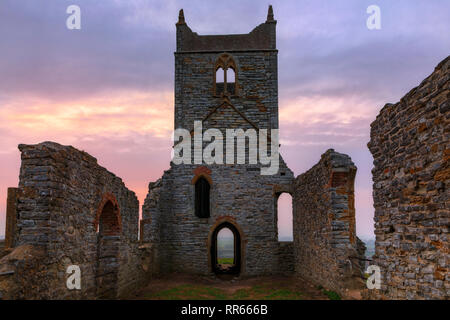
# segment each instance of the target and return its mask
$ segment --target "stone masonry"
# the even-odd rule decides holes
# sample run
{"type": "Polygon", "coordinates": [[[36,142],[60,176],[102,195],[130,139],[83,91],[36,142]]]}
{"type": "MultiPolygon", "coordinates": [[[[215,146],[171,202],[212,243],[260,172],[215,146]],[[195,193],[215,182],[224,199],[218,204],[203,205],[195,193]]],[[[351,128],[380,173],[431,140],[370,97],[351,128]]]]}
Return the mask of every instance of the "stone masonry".
{"type": "MultiPolygon", "coordinates": [[[[231,270],[239,277],[279,274],[294,275],[345,295],[348,289],[362,289],[365,245],[356,237],[354,181],[357,170],[349,156],[330,150],[326,151],[316,165],[296,178],[281,156],[278,173],[261,176],[262,163],[248,164],[248,156],[256,142],[246,139],[246,163],[213,164],[202,161],[190,164],[171,164],[160,179],[149,184],[149,191],[142,207],[142,220],[139,228],[139,204],[134,192],[128,190],[122,180],[98,164],[95,158],[72,147],[50,142],[19,146],[22,156],[19,185],[8,190],[8,204],[6,242],[8,249],[0,254],[0,299],[79,299],[128,297],[130,293],[146,285],[152,276],[162,273],[179,272],[213,276],[221,271],[217,266],[217,232],[224,227],[230,228],[235,238],[235,265],[231,270]],[[284,192],[293,196],[294,242],[278,242],[278,198],[284,192]],[[68,290],[66,269],[70,265],[79,265],[82,275],[81,290],[68,290]]],[[[371,263],[381,267],[382,289],[366,291],[367,297],[379,299],[449,299],[449,196],[448,187],[450,174],[449,105],[450,57],[439,64],[432,74],[396,104],[387,104],[372,124],[369,148],[374,157],[373,190],[375,213],[376,253],[371,263]]],[[[181,10],[176,28],[174,129],[185,128],[193,141],[213,127],[226,136],[227,129],[255,130],[278,129],[278,52],[276,46],[276,22],[270,5],[266,21],[247,34],[233,35],[199,35],[190,29],[181,10]],[[200,133],[194,130],[194,120],[202,124],[200,133]],[[220,80],[215,72],[224,69],[224,78],[220,80]]]]}
{"type": "Polygon", "coordinates": [[[433,73],[408,93],[397,104],[386,104],[371,126],[371,139],[368,146],[374,158],[373,179],[373,191],[375,214],[376,252],[372,264],[380,266],[382,280],[381,289],[371,293],[371,298],[400,299],[448,299],[450,294],[449,249],[450,195],[449,191],[450,171],[450,59],[449,56],[436,67],[433,73]]]}
{"type": "Polygon", "coordinates": [[[299,275],[341,293],[345,293],[345,289],[361,286],[362,270],[359,262],[364,256],[364,250],[358,254],[358,245],[355,230],[354,181],[357,168],[348,156],[329,149],[321,158],[320,162],[305,173],[298,176],[295,181],[293,198],[294,224],[295,272],[299,275]]]}
{"type": "Polygon", "coordinates": [[[98,165],[96,159],[84,152],[51,142],[46,142],[36,145],[19,145],[22,156],[19,184],[17,191],[17,242],[13,251],[0,260],[0,295],[5,298],[38,299],[68,299],[104,297],[117,297],[129,292],[146,281],[146,277],[143,264],[148,263],[144,257],[146,249],[139,250],[137,240],[139,215],[137,198],[134,193],[127,189],[122,180],[98,165]],[[78,265],[81,270],[81,290],[68,290],[66,286],[67,270],[68,265],[78,265]],[[97,230],[110,230],[110,233],[97,230]]]}
{"type": "Polygon", "coordinates": [[[9,249],[14,247],[17,239],[17,215],[16,211],[17,197],[17,188],[8,188],[7,201],[6,220],[5,245],[5,249],[9,249]]]}
{"type": "MultiPolygon", "coordinates": [[[[186,164],[176,165],[172,163],[161,179],[149,185],[149,192],[143,207],[143,240],[152,244],[157,249],[160,262],[160,270],[167,272],[177,271],[211,275],[214,263],[211,255],[212,233],[224,223],[230,223],[236,227],[241,242],[240,253],[241,259],[240,274],[248,276],[292,272],[293,251],[290,245],[278,244],[276,201],[281,192],[289,192],[293,174],[281,158],[278,174],[265,176],[260,174],[260,164],[186,164]],[[194,214],[195,180],[200,176],[206,177],[210,184],[210,218],[199,218],[194,214]]],[[[275,42],[275,29],[276,23],[270,11],[266,21],[247,35],[201,36],[191,31],[187,25],[181,10],[177,27],[177,50],[175,54],[175,128],[193,129],[194,121],[201,121],[203,132],[210,128],[217,128],[225,135],[225,129],[241,129],[245,130],[278,129],[278,101],[277,52],[275,42]],[[227,94],[218,94],[219,83],[215,80],[216,68],[227,60],[233,68],[236,76],[233,89],[227,94]]]]}

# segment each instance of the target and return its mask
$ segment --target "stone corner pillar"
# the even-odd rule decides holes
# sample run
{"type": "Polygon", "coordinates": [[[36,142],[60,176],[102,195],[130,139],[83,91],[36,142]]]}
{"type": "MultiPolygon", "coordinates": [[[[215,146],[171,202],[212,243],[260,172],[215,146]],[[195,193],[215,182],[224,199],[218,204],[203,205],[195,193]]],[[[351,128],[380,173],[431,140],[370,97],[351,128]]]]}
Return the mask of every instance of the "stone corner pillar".
{"type": "Polygon", "coordinates": [[[15,245],[16,234],[17,230],[16,225],[17,227],[17,200],[18,188],[10,187],[7,191],[7,196],[6,219],[5,242],[5,249],[13,248],[15,245]]]}

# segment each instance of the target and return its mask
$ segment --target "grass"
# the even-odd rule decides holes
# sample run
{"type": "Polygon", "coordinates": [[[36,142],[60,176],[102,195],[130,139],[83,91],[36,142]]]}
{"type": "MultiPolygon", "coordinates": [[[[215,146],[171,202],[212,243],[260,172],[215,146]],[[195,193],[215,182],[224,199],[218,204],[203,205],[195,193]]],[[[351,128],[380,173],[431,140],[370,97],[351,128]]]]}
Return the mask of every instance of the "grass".
{"type": "Polygon", "coordinates": [[[250,292],[248,290],[244,289],[238,289],[230,298],[230,299],[235,300],[240,300],[249,299],[250,297],[250,292]]]}
{"type": "Polygon", "coordinates": [[[324,289],[322,286],[318,286],[317,288],[322,291],[325,295],[327,295],[330,300],[341,300],[341,298],[339,294],[334,291],[324,289]]]}
{"type": "Polygon", "coordinates": [[[230,265],[234,264],[234,259],[232,258],[218,258],[218,264],[230,264],[230,265]]]}
{"type": "Polygon", "coordinates": [[[150,299],[173,300],[183,300],[187,299],[198,300],[222,300],[226,299],[233,300],[259,299],[266,300],[298,300],[302,299],[302,293],[286,289],[276,289],[269,286],[264,286],[258,285],[248,288],[236,290],[234,293],[228,293],[221,289],[207,286],[184,284],[186,285],[181,285],[154,293],[145,295],[145,298],[150,299]]]}
{"type": "Polygon", "coordinates": [[[217,288],[202,286],[198,286],[186,284],[187,285],[182,285],[161,291],[157,293],[151,294],[146,295],[145,298],[153,299],[170,300],[183,300],[187,299],[198,300],[207,300],[211,299],[216,300],[222,300],[226,298],[225,293],[221,290],[217,288]]]}
{"type": "Polygon", "coordinates": [[[339,294],[333,291],[324,290],[323,293],[327,295],[330,300],[341,300],[341,298],[339,294]]]}
{"type": "Polygon", "coordinates": [[[301,300],[302,298],[302,294],[298,292],[293,291],[286,289],[278,289],[280,290],[276,290],[272,293],[264,297],[264,299],[273,300],[301,300]]]}

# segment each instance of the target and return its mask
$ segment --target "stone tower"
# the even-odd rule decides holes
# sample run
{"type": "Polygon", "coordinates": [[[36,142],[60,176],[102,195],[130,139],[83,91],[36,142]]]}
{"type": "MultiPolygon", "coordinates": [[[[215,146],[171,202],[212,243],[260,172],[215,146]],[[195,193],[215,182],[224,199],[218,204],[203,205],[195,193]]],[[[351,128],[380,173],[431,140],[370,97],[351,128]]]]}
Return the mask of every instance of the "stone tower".
{"type": "MultiPolygon", "coordinates": [[[[208,164],[204,163],[180,164],[172,163],[161,179],[149,185],[149,192],[143,207],[142,238],[154,246],[160,271],[180,271],[201,274],[220,272],[217,267],[217,233],[226,226],[234,233],[234,265],[231,271],[243,275],[258,275],[293,271],[293,243],[279,243],[277,227],[277,198],[283,192],[291,193],[293,174],[280,157],[279,169],[275,175],[261,175],[261,165],[247,162],[240,164],[208,164]]],[[[183,128],[193,133],[195,121],[201,123],[203,132],[211,128],[219,129],[225,135],[227,129],[254,130],[259,133],[261,129],[278,129],[278,92],[276,30],[276,22],[270,5],[266,21],[247,34],[225,35],[199,35],[189,29],[181,9],[177,25],[177,49],[175,53],[175,129],[183,128]]]]}
{"type": "MultiPolygon", "coordinates": [[[[266,22],[258,26],[248,34],[226,35],[210,35],[202,36],[192,32],[186,23],[184,17],[183,10],[180,11],[179,20],[176,25],[177,31],[177,50],[175,54],[175,128],[191,128],[195,120],[201,120],[212,123],[211,114],[215,107],[220,106],[226,99],[243,121],[255,128],[278,128],[278,82],[277,74],[276,23],[270,9],[266,22]],[[228,78],[225,92],[222,78],[216,82],[216,69],[219,74],[225,68],[227,75],[234,72],[234,83],[228,78]]],[[[218,122],[218,127],[236,126],[234,117],[231,123],[225,123],[223,119],[218,122]]]]}

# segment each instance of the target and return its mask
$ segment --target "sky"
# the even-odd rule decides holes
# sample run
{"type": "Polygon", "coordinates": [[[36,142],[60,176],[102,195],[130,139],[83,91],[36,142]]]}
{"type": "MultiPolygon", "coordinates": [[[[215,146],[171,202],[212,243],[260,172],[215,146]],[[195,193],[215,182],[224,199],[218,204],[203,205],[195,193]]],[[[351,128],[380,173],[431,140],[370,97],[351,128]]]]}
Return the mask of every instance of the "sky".
{"type": "MultiPolygon", "coordinates": [[[[53,141],[86,151],[98,159],[100,164],[123,179],[129,189],[135,191],[142,206],[149,182],[157,180],[169,166],[171,139],[173,127],[175,26],[179,9],[183,8],[187,24],[198,34],[220,34],[247,33],[266,20],[268,1],[178,1],[118,0],[96,1],[1,0],[0,8],[0,235],[4,234],[7,187],[17,186],[20,163],[19,143],[33,144],[45,141],[53,141]],[[81,30],[69,30],[66,26],[68,5],[78,5],[81,10],[81,30]]],[[[355,185],[357,234],[365,238],[373,236],[372,176],[373,160],[366,146],[370,136],[370,125],[385,103],[394,103],[431,73],[436,65],[450,54],[450,1],[399,0],[395,1],[331,0],[271,1],[277,23],[280,139],[282,156],[295,174],[301,174],[318,162],[321,154],[330,148],[350,155],[358,169],[355,185]],[[366,25],[369,14],[365,11],[369,5],[379,5],[381,12],[381,30],[369,30],[366,25]]],[[[289,196],[280,202],[280,235],[292,235],[289,196]]]]}

